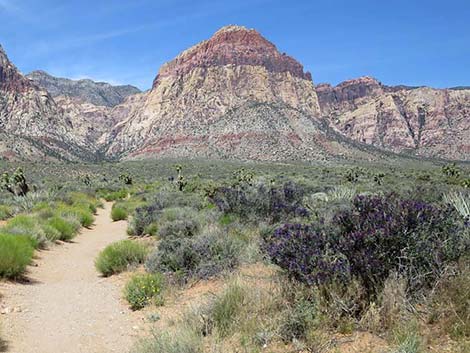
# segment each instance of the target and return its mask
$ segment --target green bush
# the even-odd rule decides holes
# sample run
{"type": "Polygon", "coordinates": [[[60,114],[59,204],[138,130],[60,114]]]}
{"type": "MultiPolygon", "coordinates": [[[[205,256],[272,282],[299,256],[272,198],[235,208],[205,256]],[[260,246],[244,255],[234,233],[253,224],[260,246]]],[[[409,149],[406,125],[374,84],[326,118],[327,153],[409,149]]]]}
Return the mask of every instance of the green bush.
{"type": "Polygon", "coordinates": [[[133,276],[124,289],[125,298],[129,303],[132,310],[139,310],[152,303],[156,305],[163,305],[163,300],[162,293],[164,285],[164,276],[160,274],[138,274],[133,276]]]}
{"type": "Polygon", "coordinates": [[[54,242],[58,240],[61,240],[61,232],[50,224],[43,224],[41,227],[44,232],[45,236],[46,237],[48,241],[54,242]]]}
{"type": "Polygon", "coordinates": [[[4,234],[0,234],[0,277],[11,278],[15,278],[21,275],[25,270],[27,265],[31,262],[34,250],[29,239],[23,236],[4,234]]]}
{"type": "Polygon", "coordinates": [[[46,244],[47,240],[45,233],[41,227],[40,221],[36,217],[29,215],[18,215],[8,221],[3,230],[8,234],[25,236],[30,239],[30,241],[34,248],[44,248],[46,244]]]}
{"type": "Polygon", "coordinates": [[[68,200],[70,205],[79,206],[85,206],[85,208],[88,208],[94,215],[97,211],[98,206],[99,207],[103,207],[103,206],[102,202],[94,197],[94,196],[82,193],[72,193],[68,195],[68,200]]]}
{"type": "Polygon", "coordinates": [[[59,232],[60,235],[59,240],[65,241],[69,241],[75,237],[78,231],[77,225],[73,223],[73,221],[64,218],[59,216],[55,216],[46,221],[46,225],[55,229],[59,232]]]}
{"type": "Polygon", "coordinates": [[[230,335],[231,329],[244,305],[246,305],[247,295],[246,289],[238,283],[232,283],[212,302],[209,308],[209,320],[210,324],[220,337],[225,337],[230,335]]]}
{"type": "Polygon", "coordinates": [[[0,220],[5,220],[13,216],[13,211],[11,208],[11,207],[4,205],[0,205],[0,220]]]}
{"type": "Polygon", "coordinates": [[[128,214],[127,210],[119,206],[114,205],[111,212],[111,217],[113,221],[116,221],[125,220],[128,218],[128,214]]]}
{"type": "Polygon", "coordinates": [[[108,202],[120,200],[125,199],[128,195],[128,191],[125,189],[121,189],[121,190],[104,193],[102,193],[102,197],[108,202]]]}
{"type": "Polygon", "coordinates": [[[58,214],[64,217],[69,218],[75,218],[80,224],[82,226],[87,228],[92,226],[94,221],[94,217],[92,212],[87,204],[83,204],[79,205],[78,204],[73,206],[63,205],[59,205],[58,210],[58,214]]]}
{"type": "Polygon", "coordinates": [[[96,269],[106,277],[125,271],[129,266],[144,263],[147,252],[145,246],[130,240],[124,240],[110,245],[99,254],[95,262],[96,269]]]}

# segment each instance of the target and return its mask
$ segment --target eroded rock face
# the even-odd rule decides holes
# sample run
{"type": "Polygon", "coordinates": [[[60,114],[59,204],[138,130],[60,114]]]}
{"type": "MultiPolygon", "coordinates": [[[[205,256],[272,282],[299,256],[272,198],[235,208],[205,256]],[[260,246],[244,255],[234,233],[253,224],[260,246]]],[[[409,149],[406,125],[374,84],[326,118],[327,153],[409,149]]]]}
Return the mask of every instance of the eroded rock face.
{"type": "Polygon", "coordinates": [[[388,87],[369,77],[365,77],[345,82],[335,87],[323,84],[316,87],[323,117],[339,132],[352,139],[396,152],[406,152],[429,157],[466,160],[470,160],[470,90],[464,89],[434,89],[426,87],[408,87],[404,86],[388,87]]]}
{"type": "Polygon", "coordinates": [[[61,110],[63,115],[68,119],[73,130],[74,135],[82,141],[86,141],[93,150],[98,150],[100,147],[99,141],[102,136],[113,128],[118,121],[111,115],[111,109],[106,106],[99,106],[82,100],[78,98],[74,98],[66,96],[58,96],[54,99],[58,106],[61,110]]]}
{"type": "MultiPolygon", "coordinates": [[[[306,151],[315,151],[315,146],[307,147],[303,132],[317,128],[312,125],[320,114],[316,93],[310,75],[304,72],[302,65],[289,56],[279,53],[274,45],[262,37],[257,31],[231,26],[218,31],[212,38],[189,49],[161,68],[151,91],[140,96],[137,104],[127,109],[128,103],[115,107],[114,112],[128,112],[128,118],[116,126],[106,139],[110,156],[127,156],[138,159],[140,155],[208,157],[215,154],[220,158],[236,157],[249,159],[253,156],[262,159],[290,159],[295,153],[283,153],[287,149],[303,144],[306,151]],[[278,107],[270,110],[270,124],[266,128],[266,121],[257,113],[244,117],[242,125],[225,118],[242,119],[239,115],[230,115],[235,111],[254,111],[250,108],[257,105],[278,107]],[[226,141],[240,139],[240,147],[248,136],[252,136],[251,148],[245,147],[245,153],[232,151],[225,146],[231,145],[226,141]],[[269,152],[257,153],[256,140],[259,146],[270,145],[269,152]],[[276,126],[276,121],[282,121],[282,128],[276,126]],[[275,133],[282,137],[273,140],[275,133]],[[287,136],[299,136],[291,139],[287,136]]],[[[299,155],[297,159],[314,157],[314,152],[299,155]]]]}
{"type": "Polygon", "coordinates": [[[281,54],[277,49],[276,46],[264,38],[255,30],[249,30],[243,27],[237,26],[227,26],[215,33],[211,39],[204,41],[182,53],[176,58],[162,67],[154,82],[154,89],[163,78],[183,76],[198,68],[206,69],[204,68],[221,67],[230,65],[237,66],[255,66],[264,67],[268,72],[275,73],[289,73],[295,77],[310,81],[312,80],[310,73],[305,73],[302,65],[293,58],[285,54],[281,54]]]}
{"type": "Polygon", "coordinates": [[[44,88],[54,97],[65,96],[98,106],[102,106],[113,107],[121,103],[129,96],[135,94],[140,93],[139,89],[130,85],[115,86],[102,82],[96,82],[88,79],[78,80],[70,80],[70,79],[54,77],[43,71],[34,71],[26,76],[40,87],[44,88]]]}
{"type": "Polygon", "coordinates": [[[71,122],[62,112],[48,92],[38,87],[23,76],[9,60],[2,48],[0,46],[0,136],[0,150],[3,158],[20,158],[26,156],[30,157],[47,158],[85,159],[91,157],[91,153],[85,147],[87,143],[74,135],[71,122]]]}

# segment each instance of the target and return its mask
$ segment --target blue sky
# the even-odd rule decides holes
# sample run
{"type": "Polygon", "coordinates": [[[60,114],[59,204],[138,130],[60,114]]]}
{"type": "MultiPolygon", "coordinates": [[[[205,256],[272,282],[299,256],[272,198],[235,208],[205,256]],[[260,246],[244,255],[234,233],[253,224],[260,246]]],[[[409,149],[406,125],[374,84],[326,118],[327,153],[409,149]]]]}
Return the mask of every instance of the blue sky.
{"type": "Polygon", "coordinates": [[[143,89],[149,88],[160,66],[188,47],[210,37],[218,28],[228,24],[237,24],[257,29],[281,50],[295,57],[312,73],[315,82],[329,82],[335,84],[347,79],[365,75],[373,76],[387,84],[427,85],[438,87],[470,85],[470,0],[464,0],[396,0],[392,1],[380,0],[321,0],[218,0],[93,0],[0,0],[0,41],[12,61],[25,73],[39,68],[59,76],[74,78],[90,78],[116,83],[131,83],[143,89]]]}

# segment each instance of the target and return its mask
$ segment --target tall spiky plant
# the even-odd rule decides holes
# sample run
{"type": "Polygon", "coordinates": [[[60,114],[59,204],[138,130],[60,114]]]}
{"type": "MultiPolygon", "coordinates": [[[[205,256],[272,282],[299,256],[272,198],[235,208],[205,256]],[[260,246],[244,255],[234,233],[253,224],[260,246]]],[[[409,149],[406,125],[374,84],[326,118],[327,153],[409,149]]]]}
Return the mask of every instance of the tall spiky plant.
{"type": "Polygon", "coordinates": [[[451,205],[465,218],[470,218],[470,194],[465,194],[461,192],[449,192],[449,193],[443,195],[443,201],[451,205]]]}

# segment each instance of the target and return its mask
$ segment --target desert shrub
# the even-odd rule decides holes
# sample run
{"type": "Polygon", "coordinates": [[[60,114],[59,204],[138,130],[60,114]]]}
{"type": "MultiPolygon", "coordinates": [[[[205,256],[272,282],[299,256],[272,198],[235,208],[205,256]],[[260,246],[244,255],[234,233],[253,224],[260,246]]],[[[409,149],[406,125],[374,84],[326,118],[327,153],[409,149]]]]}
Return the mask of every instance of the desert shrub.
{"type": "Polygon", "coordinates": [[[470,194],[459,193],[455,192],[449,192],[451,193],[444,194],[444,195],[443,199],[445,203],[452,205],[461,215],[463,217],[469,220],[470,220],[470,194]]]}
{"type": "Polygon", "coordinates": [[[44,220],[52,217],[57,213],[54,205],[49,204],[51,203],[41,202],[37,204],[36,204],[32,210],[38,217],[40,219],[44,220]]]}
{"type": "Polygon", "coordinates": [[[435,296],[432,301],[432,321],[441,321],[445,330],[454,339],[470,339],[470,262],[467,260],[460,265],[460,266],[455,274],[451,274],[442,279],[437,289],[435,296]]]}
{"type": "Polygon", "coordinates": [[[111,217],[113,221],[118,221],[125,220],[128,218],[128,214],[127,210],[119,206],[113,205],[113,207],[111,213],[111,217]]]}
{"type": "Polygon", "coordinates": [[[13,218],[9,220],[4,228],[4,232],[14,235],[20,235],[28,237],[35,248],[41,248],[45,247],[47,240],[46,236],[42,228],[38,219],[33,216],[27,215],[18,215],[13,218]]]}
{"type": "Polygon", "coordinates": [[[4,234],[0,234],[0,277],[9,278],[15,278],[19,276],[24,272],[26,268],[31,262],[34,250],[29,239],[23,236],[4,234]]]}
{"type": "Polygon", "coordinates": [[[150,204],[154,206],[157,210],[162,210],[166,208],[173,208],[178,207],[182,208],[187,207],[193,208],[198,210],[204,208],[204,200],[200,195],[192,193],[184,193],[172,191],[167,191],[163,190],[156,193],[152,198],[150,204]]]}
{"type": "Polygon", "coordinates": [[[89,227],[93,225],[94,219],[93,213],[90,208],[88,204],[76,204],[72,206],[62,205],[58,205],[57,210],[59,215],[65,218],[75,218],[79,222],[81,226],[85,227],[89,227]]]}
{"type": "Polygon", "coordinates": [[[106,277],[127,270],[129,266],[140,264],[144,262],[147,251],[143,245],[130,240],[124,240],[110,245],[103,250],[98,256],[95,262],[96,269],[106,277]]]}
{"type": "Polygon", "coordinates": [[[140,236],[152,233],[149,231],[155,231],[161,216],[164,209],[179,208],[190,209],[188,208],[203,209],[203,203],[200,196],[186,193],[159,191],[148,204],[137,208],[134,213],[128,231],[130,235],[140,236]]]}
{"type": "Polygon", "coordinates": [[[151,206],[143,206],[136,209],[130,222],[128,230],[129,235],[137,236],[141,236],[149,234],[153,231],[156,233],[156,229],[155,228],[157,223],[158,215],[159,210],[151,206]]]}
{"type": "Polygon", "coordinates": [[[103,206],[102,202],[93,195],[82,193],[76,192],[72,192],[67,194],[64,200],[66,203],[72,206],[80,206],[84,208],[88,209],[94,214],[96,213],[98,208],[103,206]]]}
{"type": "Polygon", "coordinates": [[[397,326],[393,331],[393,335],[392,340],[395,346],[391,351],[391,353],[419,353],[424,351],[424,343],[422,338],[419,333],[418,324],[414,321],[409,321],[408,323],[397,326]]]}
{"type": "Polygon", "coordinates": [[[192,208],[170,208],[164,210],[159,220],[159,228],[158,233],[161,238],[165,238],[170,236],[179,237],[184,237],[193,236],[199,232],[201,226],[196,213],[192,208]]]}
{"type": "MultiPolygon", "coordinates": [[[[309,295],[306,295],[305,290],[301,289],[294,285],[295,289],[291,290],[292,296],[291,298],[287,298],[286,303],[287,303],[282,314],[282,320],[278,329],[279,336],[286,342],[291,342],[294,340],[305,339],[309,331],[316,327],[318,322],[317,321],[318,313],[316,301],[312,299],[309,295]]],[[[287,284],[291,286],[293,284],[287,284]]]]}
{"type": "Polygon", "coordinates": [[[65,241],[69,241],[75,237],[79,229],[78,225],[74,221],[64,218],[60,216],[55,216],[46,221],[46,225],[58,231],[60,235],[59,240],[65,241]]]}
{"type": "Polygon", "coordinates": [[[409,279],[409,289],[413,291],[433,283],[449,264],[453,263],[469,249],[463,223],[449,207],[443,209],[421,202],[410,200],[401,200],[394,195],[384,197],[374,196],[359,196],[354,199],[352,209],[338,212],[330,225],[319,222],[311,225],[287,224],[279,228],[273,233],[264,236],[264,248],[274,263],[286,271],[291,278],[310,284],[322,284],[328,282],[348,283],[354,278],[359,278],[369,295],[375,296],[381,288],[391,272],[396,272],[409,279]]]}
{"type": "Polygon", "coordinates": [[[242,220],[268,220],[273,223],[296,217],[307,217],[309,213],[302,203],[305,194],[305,190],[297,184],[288,182],[280,187],[268,187],[263,184],[259,184],[254,186],[246,185],[243,187],[223,187],[216,190],[211,200],[215,203],[220,211],[226,214],[231,214],[239,216],[242,220]]]}
{"type": "Polygon", "coordinates": [[[155,274],[138,274],[133,276],[126,286],[124,290],[126,300],[129,302],[132,310],[139,310],[152,303],[156,305],[163,305],[163,300],[162,293],[164,285],[164,276],[157,273],[155,274]]]}
{"type": "Polygon", "coordinates": [[[13,216],[13,211],[11,207],[6,205],[0,205],[0,220],[5,220],[13,216]]]}
{"type": "Polygon", "coordinates": [[[101,195],[104,199],[108,202],[114,201],[121,200],[125,199],[128,195],[128,190],[126,189],[121,189],[117,191],[106,192],[102,192],[101,195]]]}
{"type": "Polygon", "coordinates": [[[246,288],[238,283],[234,282],[229,284],[220,295],[217,296],[213,301],[209,303],[208,307],[204,310],[207,316],[207,320],[206,327],[211,331],[216,331],[217,335],[224,338],[230,334],[233,326],[240,314],[240,312],[246,304],[248,295],[246,288]]]}
{"type": "Polygon", "coordinates": [[[191,277],[200,278],[208,278],[217,274],[225,270],[230,270],[238,266],[243,245],[241,241],[232,238],[225,233],[213,232],[207,232],[201,235],[189,238],[169,238],[161,241],[158,246],[150,255],[146,263],[146,268],[151,272],[157,272],[174,273],[179,275],[186,279],[191,277]]]}
{"type": "Polygon", "coordinates": [[[167,333],[154,333],[152,337],[141,342],[137,346],[132,352],[135,353],[153,353],[157,352],[166,353],[204,353],[204,348],[202,336],[197,333],[191,328],[182,326],[178,328],[175,332],[167,333]]]}
{"type": "Polygon", "coordinates": [[[30,192],[23,196],[17,196],[13,198],[13,204],[19,209],[23,211],[29,211],[34,208],[36,204],[43,202],[52,202],[56,196],[56,192],[52,190],[49,191],[45,190],[30,192]]]}
{"type": "Polygon", "coordinates": [[[54,242],[58,240],[61,240],[61,232],[56,228],[51,225],[46,223],[41,225],[43,232],[44,230],[45,237],[46,237],[48,241],[54,242]]]}

